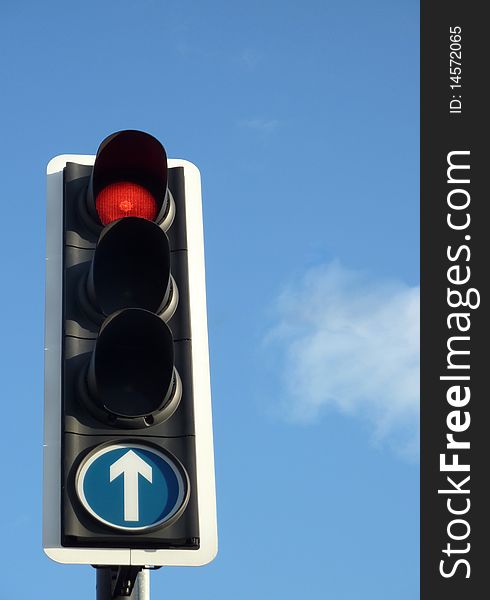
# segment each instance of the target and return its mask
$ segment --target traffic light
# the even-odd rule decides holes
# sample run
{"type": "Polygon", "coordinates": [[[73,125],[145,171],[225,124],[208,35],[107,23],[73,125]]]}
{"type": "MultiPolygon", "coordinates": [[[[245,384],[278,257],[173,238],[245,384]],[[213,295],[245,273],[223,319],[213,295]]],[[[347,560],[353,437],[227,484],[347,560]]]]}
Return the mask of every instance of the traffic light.
{"type": "Polygon", "coordinates": [[[200,178],[197,168],[185,160],[168,160],[160,141],[141,131],[121,131],[106,138],[100,145],[96,156],[66,155],[55,157],[48,165],[47,222],[44,490],[44,547],[47,555],[59,562],[104,565],[200,565],[214,559],[217,547],[213,452],[206,313],[200,178]]]}

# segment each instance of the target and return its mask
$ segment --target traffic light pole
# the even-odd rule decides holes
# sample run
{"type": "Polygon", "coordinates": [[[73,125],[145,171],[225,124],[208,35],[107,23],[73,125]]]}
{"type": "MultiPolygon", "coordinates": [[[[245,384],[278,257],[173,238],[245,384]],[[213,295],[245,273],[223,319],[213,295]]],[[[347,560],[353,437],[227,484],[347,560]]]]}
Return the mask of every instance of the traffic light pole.
{"type": "Polygon", "coordinates": [[[96,586],[96,600],[150,600],[150,571],[147,569],[143,569],[128,567],[97,567],[96,586]]]}

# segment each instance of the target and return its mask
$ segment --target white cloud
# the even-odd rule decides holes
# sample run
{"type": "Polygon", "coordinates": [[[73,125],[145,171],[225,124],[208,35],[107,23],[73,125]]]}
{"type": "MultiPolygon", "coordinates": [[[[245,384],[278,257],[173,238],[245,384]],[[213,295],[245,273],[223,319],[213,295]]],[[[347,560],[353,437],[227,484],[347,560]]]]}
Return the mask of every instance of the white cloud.
{"type": "Polygon", "coordinates": [[[283,292],[277,302],[276,325],[268,334],[266,342],[278,351],[285,390],[285,406],[280,407],[295,422],[307,422],[319,419],[329,408],[365,420],[373,431],[372,438],[377,443],[386,442],[399,452],[412,457],[418,454],[419,385],[419,287],[411,287],[399,281],[376,281],[364,273],[346,269],[339,262],[335,261],[327,265],[309,270],[303,279],[283,292]]]}
{"type": "Polygon", "coordinates": [[[240,53],[239,58],[240,63],[246,67],[250,71],[254,71],[257,66],[261,62],[262,58],[261,54],[254,49],[250,48],[246,48],[240,53]]]}
{"type": "Polygon", "coordinates": [[[257,118],[253,118],[240,121],[240,125],[246,128],[254,130],[262,133],[269,134],[273,132],[278,128],[280,124],[278,120],[273,119],[257,118]]]}

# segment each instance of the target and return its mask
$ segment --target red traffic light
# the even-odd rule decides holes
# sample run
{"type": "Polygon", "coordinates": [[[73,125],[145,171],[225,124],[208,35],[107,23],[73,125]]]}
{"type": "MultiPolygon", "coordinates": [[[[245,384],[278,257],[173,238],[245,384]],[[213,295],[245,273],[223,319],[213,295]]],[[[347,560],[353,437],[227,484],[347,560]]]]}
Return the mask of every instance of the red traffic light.
{"type": "Polygon", "coordinates": [[[93,223],[104,226],[116,220],[126,217],[138,217],[161,223],[168,211],[170,194],[168,187],[168,167],[165,149],[157,139],[142,131],[124,130],[109,136],[100,144],[88,186],[86,198],[88,212],[93,223]]]}
{"type": "Polygon", "coordinates": [[[109,184],[99,192],[96,198],[96,209],[100,220],[104,226],[123,217],[138,217],[149,220],[154,221],[157,215],[158,209],[157,203],[154,197],[145,187],[133,182],[124,181],[109,184]]]}

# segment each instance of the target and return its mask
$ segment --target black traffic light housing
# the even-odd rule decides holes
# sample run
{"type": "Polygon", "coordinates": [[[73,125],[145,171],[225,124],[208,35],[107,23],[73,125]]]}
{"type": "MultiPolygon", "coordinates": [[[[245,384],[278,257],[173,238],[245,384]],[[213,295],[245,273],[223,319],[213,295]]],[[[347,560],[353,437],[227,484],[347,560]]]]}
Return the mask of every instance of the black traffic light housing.
{"type": "Polygon", "coordinates": [[[186,184],[185,165],[168,169],[166,150],[154,137],[140,131],[123,131],[107,137],[100,146],[93,166],[67,160],[63,169],[62,313],[61,317],[60,500],[60,545],[65,548],[175,550],[198,551],[201,543],[196,458],[195,406],[186,210],[186,184]],[[172,460],[185,483],[177,516],[159,525],[131,530],[122,530],[94,517],[81,500],[78,480],[83,466],[98,449],[118,444],[148,447],[172,460]]]}

